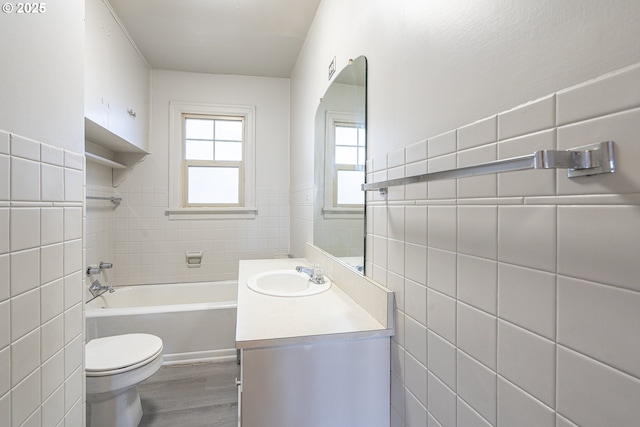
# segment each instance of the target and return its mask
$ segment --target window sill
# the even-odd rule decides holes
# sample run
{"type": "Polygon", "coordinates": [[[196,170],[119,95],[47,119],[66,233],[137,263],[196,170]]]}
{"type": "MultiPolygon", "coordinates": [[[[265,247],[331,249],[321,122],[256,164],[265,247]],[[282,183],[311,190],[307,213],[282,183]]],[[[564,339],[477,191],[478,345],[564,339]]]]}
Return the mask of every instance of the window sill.
{"type": "Polygon", "coordinates": [[[199,220],[222,219],[254,219],[257,214],[257,207],[252,207],[248,208],[244,207],[231,207],[227,208],[170,208],[165,211],[170,220],[199,220]]]}

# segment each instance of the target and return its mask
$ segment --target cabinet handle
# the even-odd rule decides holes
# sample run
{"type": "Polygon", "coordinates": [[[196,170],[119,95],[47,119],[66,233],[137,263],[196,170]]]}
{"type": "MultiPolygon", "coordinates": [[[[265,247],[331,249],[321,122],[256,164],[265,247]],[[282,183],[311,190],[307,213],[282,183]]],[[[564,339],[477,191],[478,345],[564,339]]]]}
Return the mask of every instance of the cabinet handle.
{"type": "Polygon", "coordinates": [[[236,376],[235,380],[235,384],[237,388],[238,387],[241,386],[241,382],[236,376]]]}
{"type": "Polygon", "coordinates": [[[132,109],[127,109],[128,114],[133,117],[135,118],[137,115],[137,113],[132,109]]]}

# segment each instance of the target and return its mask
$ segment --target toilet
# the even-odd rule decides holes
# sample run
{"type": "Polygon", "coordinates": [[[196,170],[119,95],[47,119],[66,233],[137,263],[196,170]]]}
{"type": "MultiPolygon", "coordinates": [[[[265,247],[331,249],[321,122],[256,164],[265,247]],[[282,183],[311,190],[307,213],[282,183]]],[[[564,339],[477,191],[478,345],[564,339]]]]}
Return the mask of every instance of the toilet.
{"type": "Polygon", "coordinates": [[[92,339],[85,345],[86,401],[88,406],[87,423],[88,427],[137,427],[142,417],[142,408],[137,388],[137,384],[150,377],[161,367],[163,360],[162,354],[163,344],[159,337],[149,334],[135,333],[92,339]]]}

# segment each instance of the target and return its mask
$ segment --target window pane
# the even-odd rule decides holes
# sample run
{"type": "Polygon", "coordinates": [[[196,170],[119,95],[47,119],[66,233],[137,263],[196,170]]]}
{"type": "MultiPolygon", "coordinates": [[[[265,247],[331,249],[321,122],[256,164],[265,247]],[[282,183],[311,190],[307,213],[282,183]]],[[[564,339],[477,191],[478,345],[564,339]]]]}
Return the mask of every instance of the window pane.
{"type": "Polygon", "coordinates": [[[186,140],[185,145],[185,159],[190,160],[213,160],[213,141],[186,140]]]}
{"type": "Polygon", "coordinates": [[[220,161],[242,161],[242,142],[218,141],[216,143],[215,160],[220,161]]]}
{"type": "Polygon", "coordinates": [[[353,127],[336,126],[335,131],[335,141],[336,145],[357,145],[358,139],[358,135],[357,128],[353,127]]]}
{"type": "Polygon", "coordinates": [[[231,167],[204,167],[188,166],[188,195],[187,199],[188,203],[209,204],[239,204],[239,169],[231,167]]]}
{"type": "Polygon", "coordinates": [[[353,165],[357,164],[358,157],[358,151],[356,147],[336,147],[335,152],[335,164],[349,164],[353,165]]]}
{"type": "Polygon", "coordinates": [[[238,120],[216,120],[215,131],[215,139],[218,140],[241,141],[243,134],[243,122],[238,120]]]}
{"type": "Polygon", "coordinates": [[[337,174],[337,205],[353,204],[362,205],[364,202],[364,193],[361,188],[361,186],[364,182],[364,171],[344,171],[340,170],[337,174]]]}
{"type": "Polygon", "coordinates": [[[185,120],[185,139],[204,139],[213,140],[213,120],[205,119],[195,119],[189,118],[185,120]]]}
{"type": "Polygon", "coordinates": [[[360,127],[362,128],[358,128],[358,131],[359,145],[364,147],[365,143],[366,132],[364,127],[360,127]]]}

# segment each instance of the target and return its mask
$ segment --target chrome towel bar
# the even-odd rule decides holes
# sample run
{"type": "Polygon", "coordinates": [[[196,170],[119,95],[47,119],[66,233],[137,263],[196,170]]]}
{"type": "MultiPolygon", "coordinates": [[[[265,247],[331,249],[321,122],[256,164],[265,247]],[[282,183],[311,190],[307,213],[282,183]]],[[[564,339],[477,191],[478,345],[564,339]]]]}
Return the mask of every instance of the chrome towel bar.
{"type": "Polygon", "coordinates": [[[115,205],[119,205],[121,203],[122,199],[121,197],[110,197],[90,196],[86,196],[86,199],[97,200],[105,200],[109,201],[115,205]]]}
{"type": "Polygon", "coordinates": [[[529,155],[500,160],[464,167],[377,182],[362,184],[362,191],[379,190],[381,194],[385,194],[388,187],[438,180],[462,178],[504,172],[534,169],[567,169],[567,177],[572,178],[607,173],[613,173],[615,169],[613,146],[613,140],[570,149],[566,151],[556,150],[541,150],[529,155]]]}

